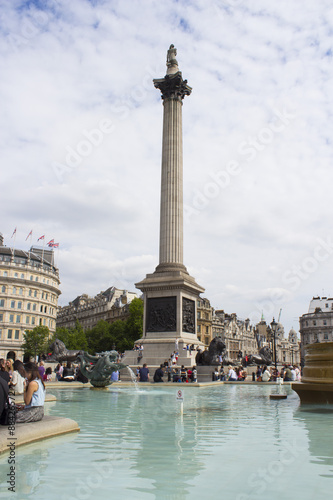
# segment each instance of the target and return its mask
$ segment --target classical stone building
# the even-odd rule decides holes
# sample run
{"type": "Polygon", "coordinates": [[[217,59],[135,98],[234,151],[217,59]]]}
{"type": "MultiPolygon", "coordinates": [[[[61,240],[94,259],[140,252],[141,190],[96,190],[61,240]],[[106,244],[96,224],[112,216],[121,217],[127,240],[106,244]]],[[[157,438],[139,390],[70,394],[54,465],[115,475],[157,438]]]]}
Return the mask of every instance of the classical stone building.
{"type": "Polygon", "coordinates": [[[200,298],[197,302],[197,336],[199,341],[203,342],[208,347],[213,337],[212,323],[213,309],[210,304],[209,300],[206,298],[200,298]]]}
{"type": "Polygon", "coordinates": [[[258,346],[255,334],[255,328],[251,325],[249,319],[243,320],[238,318],[235,313],[229,314],[225,313],[224,310],[215,310],[212,319],[212,327],[213,337],[217,336],[221,336],[225,343],[227,351],[226,356],[232,360],[237,361],[241,355],[243,356],[258,353],[258,346]]]}
{"type": "Polygon", "coordinates": [[[321,297],[313,297],[310,303],[308,313],[302,315],[299,320],[300,322],[301,350],[301,356],[304,357],[304,345],[311,344],[317,342],[333,342],[333,298],[321,297]]]}
{"type": "MultiPolygon", "coordinates": [[[[300,364],[300,348],[297,333],[293,328],[289,331],[288,337],[286,337],[283,325],[279,322],[276,326],[275,336],[277,360],[279,364],[300,364]]],[[[263,316],[261,320],[256,326],[255,329],[256,337],[258,342],[259,348],[263,347],[267,345],[271,348],[274,357],[274,335],[271,326],[267,324],[263,316]]]]}
{"type": "Polygon", "coordinates": [[[26,329],[32,329],[37,325],[47,326],[52,334],[56,327],[56,317],[58,297],[61,293],[59,287],[60,283],[58,270],[54,264],[54,250],[44,250],[32,246],[29,251],[15,249],[5,246],[2,234],[0,232],[0,356],[6,358],[9,353],[10,357],[23,359],[23,351],[21,347],[23,340],[23,334],[26,329]]]}
{"type": "Polygon", "coordinates": [[[106,290],[101,292],[94,297],[90,297],[86,294],[82,294],[72,301],[67,306],[59,307],[57,317],[57,327],[72,328],[78,319],[84,330],[90,329],[97,324],[100,320],[104,320],[110,323],[119,319],[123,320],[127,319],[129,312],[129,303],[135,298],[137,298],[137,294],[126,290],[121,290],[114,287],[111,287],[106,290]]]}

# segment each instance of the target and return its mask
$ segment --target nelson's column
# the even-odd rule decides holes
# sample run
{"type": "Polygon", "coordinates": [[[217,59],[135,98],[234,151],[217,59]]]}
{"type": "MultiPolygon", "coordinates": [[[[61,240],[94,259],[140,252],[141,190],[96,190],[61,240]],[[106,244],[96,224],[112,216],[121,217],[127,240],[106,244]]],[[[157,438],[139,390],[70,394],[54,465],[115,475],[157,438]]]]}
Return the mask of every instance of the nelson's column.
{"type": "Polygon", "coordinates": [[[203,348],[203,344],[197,339],[197,302],[200,293],[205,291],[189,274],[183,262],[183,158],[182,135],[182,108],[184,96],[190,96],[192,89],[187,85],[187,80],[183,80],[176,58],[177,52],[172,44],[167,52],[167,71],[164,78],[154,80],[154,87],[160,90],[164,108],[163,121],[160,220],[159,263],[153,274],[148,274],[145,279],[135,285],[144,293],[144,311],[143,338],[136,342],[143,344],[143,356],[141,363],[145,362],[151,365],[158,364],[169,358],[172,352],[178,347],[179,355],[178,364],[184,364],[189,365],[194,363],[196,352],[190,353],[182,348],[188,344],[203,348]]]}

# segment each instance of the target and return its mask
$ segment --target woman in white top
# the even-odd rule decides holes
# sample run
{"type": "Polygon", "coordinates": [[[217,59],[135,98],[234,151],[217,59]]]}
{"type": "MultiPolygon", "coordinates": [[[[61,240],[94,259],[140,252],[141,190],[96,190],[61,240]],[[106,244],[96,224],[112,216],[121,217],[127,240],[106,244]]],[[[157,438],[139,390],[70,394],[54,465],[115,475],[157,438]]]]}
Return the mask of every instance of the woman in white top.
{"type": "Polygon", "coordinates": [[[10,394],[15,395],[23,394],[24,393],[25,381],[26,374],[25,372],[23,363],[19,360],[15,360],[13,367],[13,371],[12,378],[9,385],[10,385],[10,394]]]}
{"type": "Polygon", "coordinates": [[[44,414],[45,388],[44,382],[41,379],[38,367],[35,363],[30,362],[25,365],[25,369],[28,382],[24,394],[25,408],[17,413],[16,419],[16,423],[23,423],[39,421],[43,418],[44,414]]]}
{"type": "Polygon", "coordinates": [[[271,374],[267,367],[268,366],[264,366],[264,368],[262,376],[262,381],[264,382],[268,382],[270,379],[271,378],[271,374]]]}

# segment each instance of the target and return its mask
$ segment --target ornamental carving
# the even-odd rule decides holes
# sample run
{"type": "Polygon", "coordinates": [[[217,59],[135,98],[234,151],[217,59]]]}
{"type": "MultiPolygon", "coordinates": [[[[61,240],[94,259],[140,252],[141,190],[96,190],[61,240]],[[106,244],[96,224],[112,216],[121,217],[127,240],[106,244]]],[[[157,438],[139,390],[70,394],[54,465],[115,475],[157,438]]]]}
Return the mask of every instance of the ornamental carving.
{"type": "Polygon", "coordinates": [[[183,324],[182,330],[185,332],[191,333],[195,334],[195,302],[192,300],[183,297],[182,302],[182,326],[183,324]]]}
{"type": "Polygon", "coordinates": [[[177,299],[174,295],[173,297],[169,297],[153,298],[147,299],[147,308],[146,331],[149,332],[165,332],[176,331],[177,303],[177,299]]]}
{"type": "Polygon", "coordinates": [[[168,99],[176,99],[181,101],[186,95],[190,95],[192,91],[191,87],[187,85],[187,80],[183,80],[182,77],[181,72],[177,72],[176,74],[172,75],[167,75],[162,79],[155,79],[153,80],[155,88],[159,89],[161,92],[163,100],[168,99]]]}

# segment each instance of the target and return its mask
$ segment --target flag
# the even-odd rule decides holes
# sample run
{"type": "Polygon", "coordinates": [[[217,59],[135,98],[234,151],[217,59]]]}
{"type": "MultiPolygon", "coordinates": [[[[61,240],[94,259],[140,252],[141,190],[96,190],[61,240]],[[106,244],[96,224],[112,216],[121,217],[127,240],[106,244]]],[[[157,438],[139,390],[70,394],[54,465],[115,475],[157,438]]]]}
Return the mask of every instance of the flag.
{"type": "Polygon", "coordinates": [[[15,228],[11,237],[12,239],[13,237],[16,233],[17,228],[15,228]]]}
{"type": "Polygon", "coordinates": [[[37,243],[40,239],[41,240],[45,238],[45,235],[42,235],[42,236],[38,238],[37,243]]]}
{"type": "Polygon", "coordinates": [[[54,239],[50,240],[47,244],[48,246],[52,247],[53,243],[54,243],[54,239]]]}
{"type": "Polygon", "coordinates": [[[52,248],[58,248],[59,247],[59,243],[54,243],[50,246],[52,246],[52,248]]]}
{"type": "Polygon", "coordinates": [[[31,235],[32,237],[32,230],[31,230],[26,239],[26,242],[31,235]]]}

